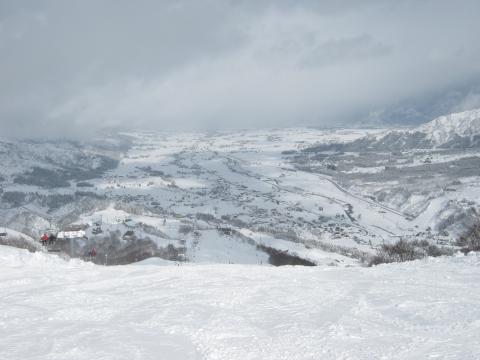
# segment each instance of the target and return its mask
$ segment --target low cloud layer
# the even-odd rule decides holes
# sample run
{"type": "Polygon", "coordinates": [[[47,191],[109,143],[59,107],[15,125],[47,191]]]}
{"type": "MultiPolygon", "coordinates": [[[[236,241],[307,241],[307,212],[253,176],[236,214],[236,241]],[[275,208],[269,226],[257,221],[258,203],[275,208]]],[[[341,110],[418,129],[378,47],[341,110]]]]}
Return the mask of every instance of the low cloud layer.
{"type": "Polygon", "coordinates": [[[217,129],[242,127],[317,126],[355,124],[362,122],[421,122],[438,113],[480,107],[480,43],[476,37],[480,32],[479,1],[437,1],[431,0],[399,1],[224,1],[216,0],[194,1],[179,0],[153,1],[5,1],[0,2],[0,120],[3,136],[79,136],[91,134],[105,127],[128,127],[150,129],[217,129]]]}

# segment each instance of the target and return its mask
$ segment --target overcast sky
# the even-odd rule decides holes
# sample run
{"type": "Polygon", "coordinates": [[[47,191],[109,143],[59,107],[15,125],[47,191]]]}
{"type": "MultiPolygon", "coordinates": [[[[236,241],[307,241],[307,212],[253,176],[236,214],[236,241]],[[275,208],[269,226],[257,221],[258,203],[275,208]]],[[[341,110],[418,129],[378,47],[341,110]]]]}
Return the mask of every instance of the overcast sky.
{"type": "Polygon", "coordinates": [[[118,0],[44,1],[0,0],[0,136],[72,136],[85,135],[107,126],[124,126],[149,129],[217,129],[241,127],[324,126],[373,122],[421,122],[439,113],[480,107],[480,1],[405,0],[299,1],[290,0],[264,1],[204,0],[122,1],[118,0]]]}

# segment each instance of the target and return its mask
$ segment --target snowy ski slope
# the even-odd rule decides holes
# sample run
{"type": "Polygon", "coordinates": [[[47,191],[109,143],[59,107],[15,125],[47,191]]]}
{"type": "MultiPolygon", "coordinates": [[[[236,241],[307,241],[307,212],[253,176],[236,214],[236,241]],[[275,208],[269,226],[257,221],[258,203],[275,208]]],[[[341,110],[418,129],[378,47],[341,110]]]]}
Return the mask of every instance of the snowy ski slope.
{"type": "Polygon", "coordinates": [[[162,266],[148,264],[106,267],[75,261],[66,262],[57,257],[41,253],[32,254],[21,250],[0,246],[0,359],[143,359],[242,359],[478,359],[480,352],[480,289],[478,285],[480,259],[478,255],[434,259],[372,268],[290,267],[281,268],[238,265],[208,265],[162,266]]]}

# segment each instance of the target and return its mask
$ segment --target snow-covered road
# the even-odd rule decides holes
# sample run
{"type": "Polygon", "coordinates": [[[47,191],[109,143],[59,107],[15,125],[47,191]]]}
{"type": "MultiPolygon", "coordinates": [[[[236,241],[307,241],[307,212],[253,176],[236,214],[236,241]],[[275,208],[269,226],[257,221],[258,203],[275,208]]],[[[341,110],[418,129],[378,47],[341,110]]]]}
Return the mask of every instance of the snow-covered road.
{"type": "Polygon", "coordinates": [[[480,256],[432,259],[373,268],[267,267],[231,265],[172,266],[138,265],[102,267],[76,261],[66,262],[57,257],[40,253],[33,254],[7,247],[0,247],[0,359],[276,359],[478,359],[480,355],[480,256]]]}

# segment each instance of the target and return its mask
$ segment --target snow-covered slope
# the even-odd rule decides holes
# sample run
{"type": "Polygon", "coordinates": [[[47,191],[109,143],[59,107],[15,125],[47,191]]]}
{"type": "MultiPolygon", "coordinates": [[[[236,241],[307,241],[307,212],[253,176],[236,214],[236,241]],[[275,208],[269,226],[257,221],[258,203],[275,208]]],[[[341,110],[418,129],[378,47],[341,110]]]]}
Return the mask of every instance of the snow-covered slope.
{"type": "Polygon", "coordinates": [[[470,138],[476,136],[480,136],[480,109],[473,110],[455,113],[439,117],[417,128],[416,131],[421,132],[426,134],[427,139],[431,140],[437,146],[443,145],[462,137],[470,138]]]}
{"type": "Polygon", "coordinates": [[[53,187],[55,178],[57,178],[58,184],[65,186],[64,182],[72,179],[83,178],[87,179],[91,177],[99,176],[104,171],[116,166],[116,161],[102,154],[104,152],[86,145],[77,143],[59,140],[55,141],[10,141],[0,139],[0,159],[2,166],[1,178],[10,178],[20,184],[37,184],[44,187],[53,187]]]}
{"type": "Polygon", "coordinates": [[[0,244],[5,245],[15,246],[21,248],[29,249],[33,251],[35,250],[39,251],[43,249],[39,242],[35,240],[31,237],[23,233],[19,232],[15,230],[4,227],[0,227],[0,244]]]}
{"type": "Polygon", "coordinates": [[[234,265],[158,266],[154,265],[103,267],[77,261],[65,262],[57,257],[0,246],[0,359],[129,359],[230,359],[428,359],[477,359],[480,352],[480,289],[478,285],[480,256],[443,258],[370,268],[351,268],[263,267],[234,265]]]}
{"type": "Polygon", "coordinates": [[[352,151],[405,151],[411,149],[453,148],[458,149],[467,148],[480,147],[480,109],[476,109],[457,113],[454,113],[438,117],[427,123],[412,129],[393,129],[378,133],[372,133],[351,142],[333,143],[323,143],[313,147],[308,151],[322,151],[329,150],[352,151]]]}

